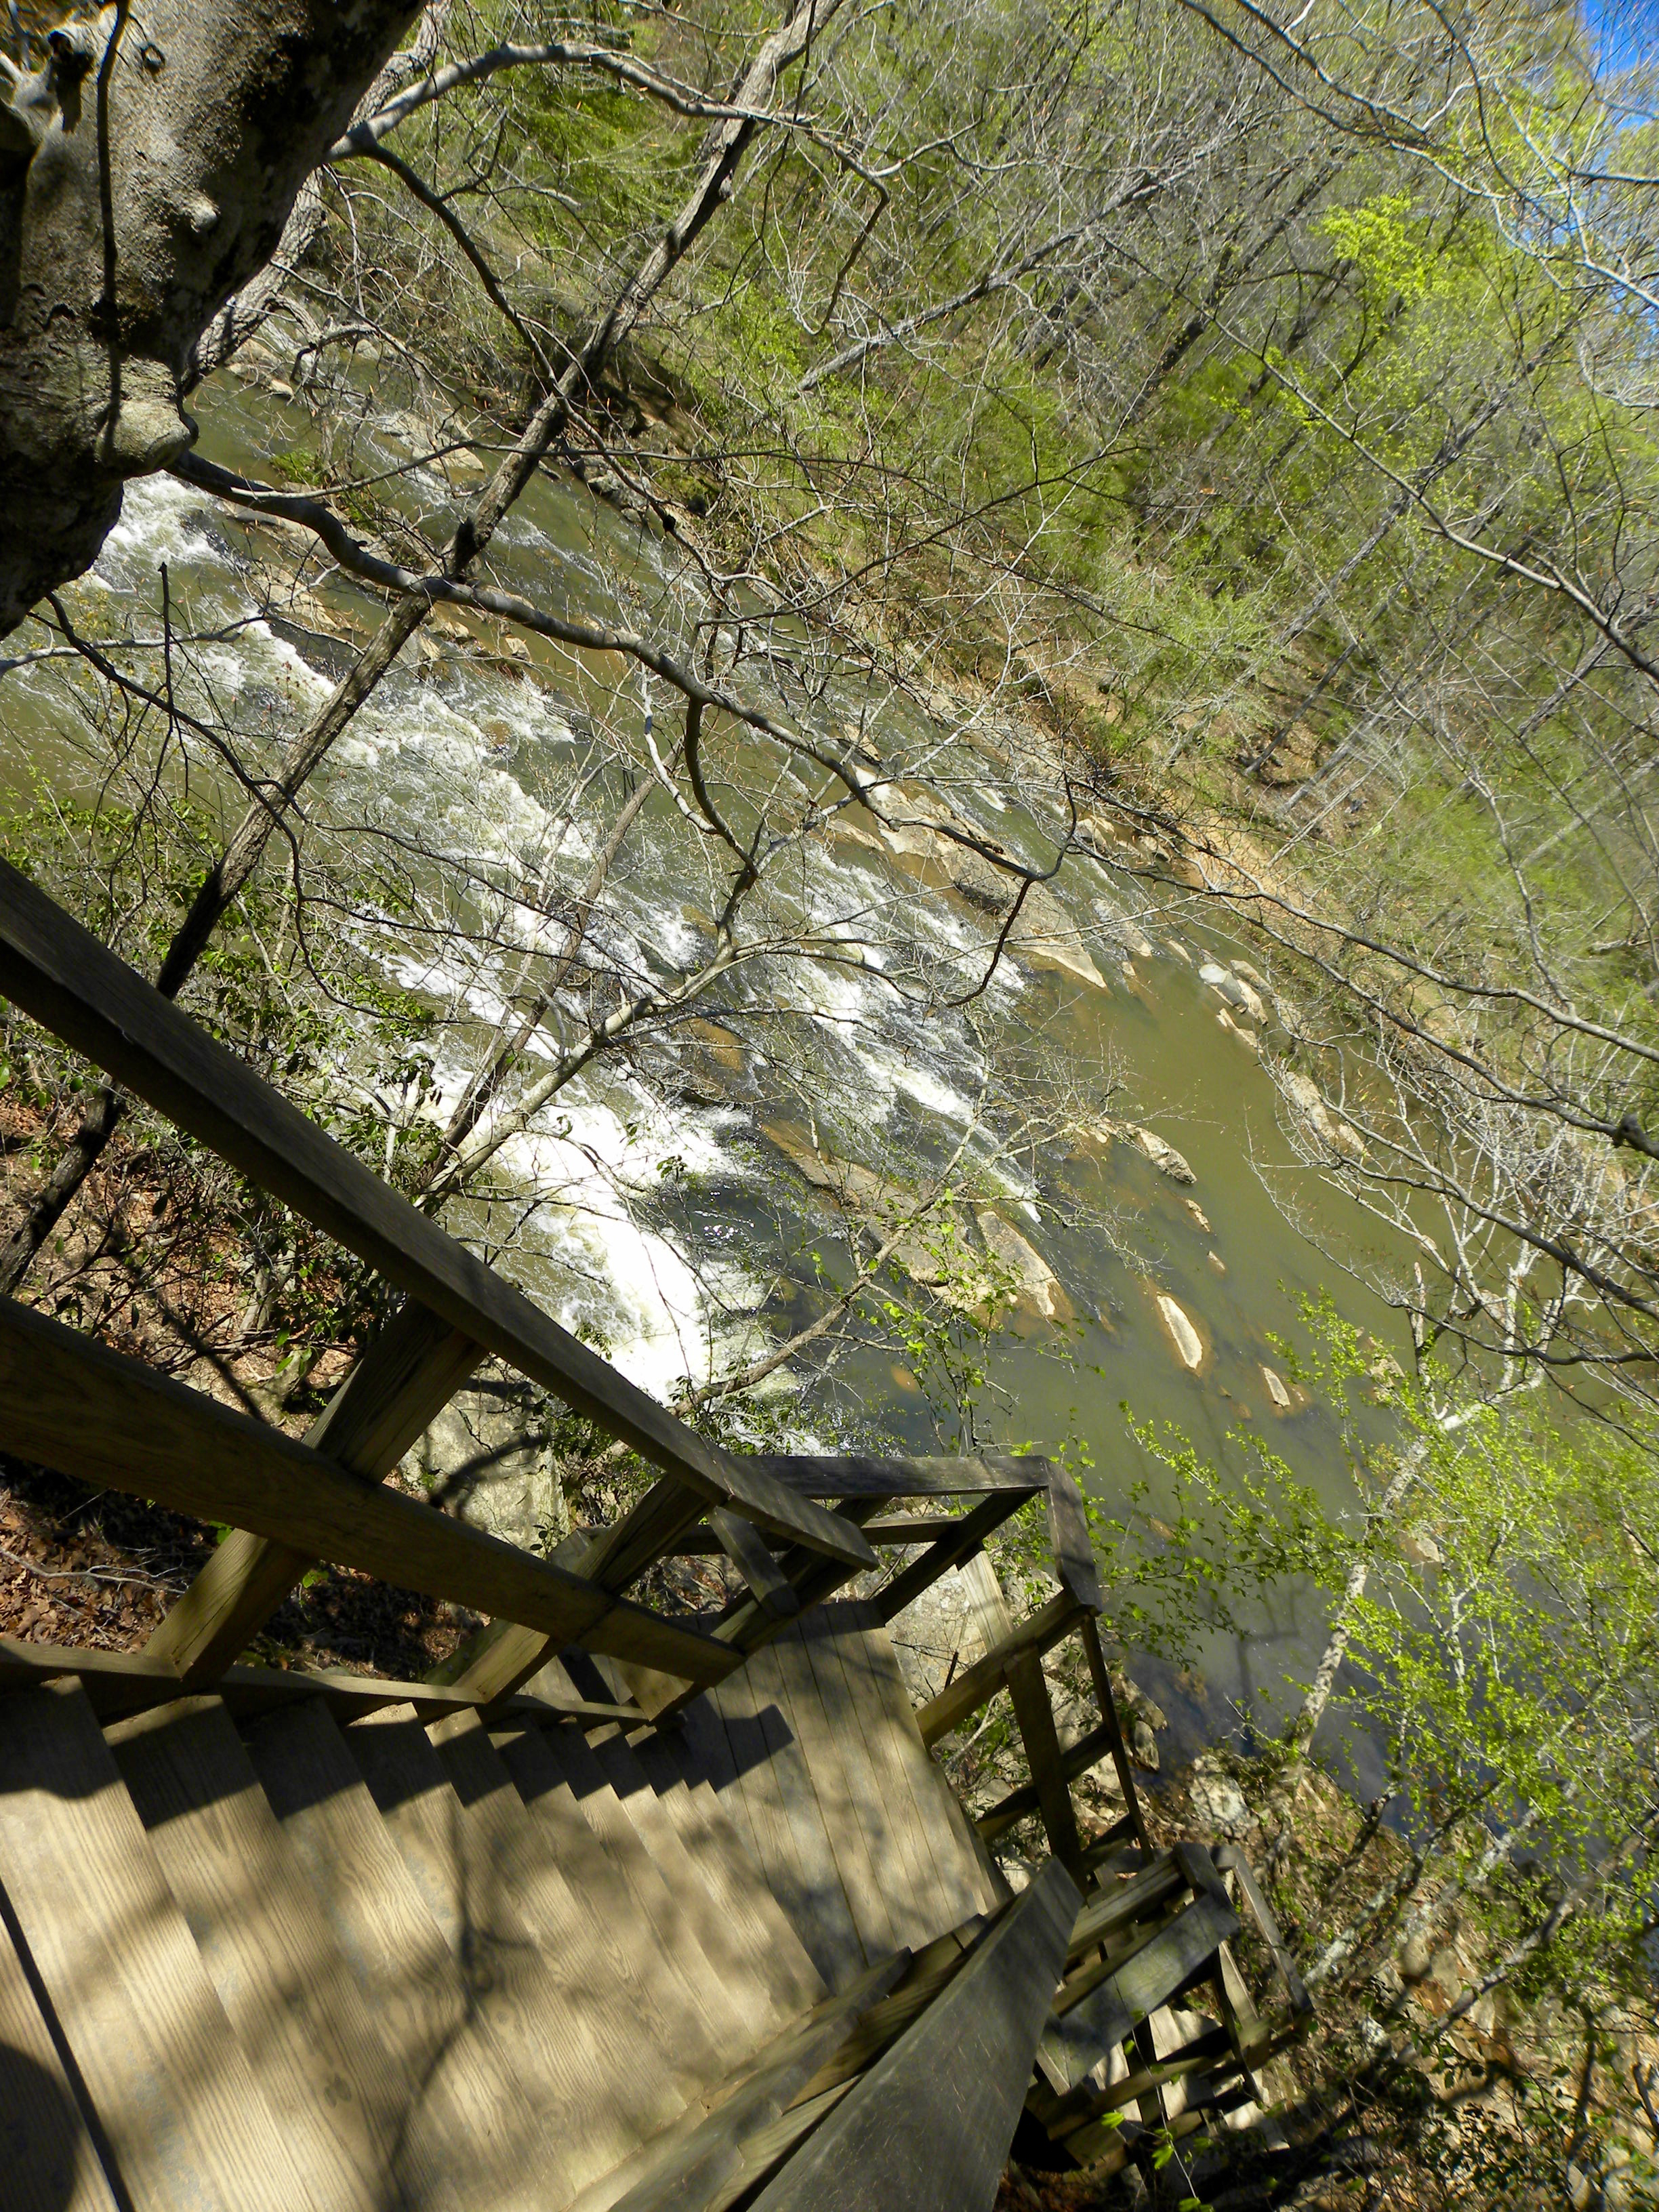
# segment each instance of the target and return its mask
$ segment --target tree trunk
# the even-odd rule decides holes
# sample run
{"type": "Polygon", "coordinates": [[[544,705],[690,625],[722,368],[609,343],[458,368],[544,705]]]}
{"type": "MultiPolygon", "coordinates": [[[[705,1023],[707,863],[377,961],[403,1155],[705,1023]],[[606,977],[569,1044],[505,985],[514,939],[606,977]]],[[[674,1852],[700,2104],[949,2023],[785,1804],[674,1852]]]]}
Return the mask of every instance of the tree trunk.
{"type": "Polygon", "coordinates": [[[194,436],[179,396],[193,347],[215,314],[271,257],[299,191],[416,14],[416,0],[151,0],[141,19],[124,1],[53,30],[45,65],[30,76],[0,58],[0,636],[15,628],[38,599],[89,567],[118,516],[124,481],[167,465],[194,436]]]}

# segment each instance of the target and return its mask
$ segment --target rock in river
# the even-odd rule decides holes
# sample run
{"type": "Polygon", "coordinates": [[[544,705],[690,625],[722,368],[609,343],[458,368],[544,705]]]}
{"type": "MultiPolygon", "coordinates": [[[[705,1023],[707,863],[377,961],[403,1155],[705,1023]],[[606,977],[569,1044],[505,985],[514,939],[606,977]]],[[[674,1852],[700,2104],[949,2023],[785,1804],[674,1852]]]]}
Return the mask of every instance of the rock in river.
{"type": "Polygon", "coordinates": [[[1182,1360],[1189,1370],[1197,1372],[1203,1364],[1204,1348],[1197,1332],[1189,1318],[1175,1299],[1165,1294],[1158,1294],[1157,1300],[1158,1312],[1182,1360]]]}

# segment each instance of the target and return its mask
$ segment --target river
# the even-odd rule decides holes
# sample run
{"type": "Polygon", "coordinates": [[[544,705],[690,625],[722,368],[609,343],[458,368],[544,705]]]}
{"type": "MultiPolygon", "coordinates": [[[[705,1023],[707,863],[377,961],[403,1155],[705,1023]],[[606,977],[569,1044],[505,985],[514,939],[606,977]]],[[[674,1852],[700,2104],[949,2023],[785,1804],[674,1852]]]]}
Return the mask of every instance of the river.
{"type": "MultiPolygon", "coordinates": [[[[1347,1198],[1295,1164],[1261,1048],[1228,1026],[1200,966],[1249,956],[1190,901],[1097,857],[1073,853],[1048,894],[1077,935],[1060,957],[1018,939],[979,998],[949,1008],[981,975],[997,924],[952,887],[928,831],[884,843],[852,810],[775,902],[903,952],[908,977],[931,970],[956,988],[898,991],[887,953],[863,966],[761,963],[728,984],[729,1036],[704,1019],[589,1069],[501,1162],[537,1200],[508,1263],[552,1310],[602,1342],[622,1368],[655,1392],[756,1352],[819,1310],[821,1275],[844,1279],[854,1232],[799,1167],[815,1136],[829,1158],[914,1178],[962,1143],[990,1060],[996,1063],[994,1127],[1070,1104],[1150,1129],[1191,1164],[1192,1185],[1170,1180],[1136,1143],[1060,1139],[1000,1158],[979,1137],[980,1214],[1013,1231],[1040,1261],[1021,1306],[984,1346],[981,1440],[1000,1446],[1084,1444],[1094,1493],[1115,1507],[1140,1477],[1164,1487],[1127,1432],[1123,1412],[1179,1428],[1206,1457],[1243,1466],[1239,1433],[1258,1432],[1333,1509],[1352,1504],[1329,1416],[1292,1387],[1278,1407],[1263,1370],[1285,1368],[1274,1336],[1299,1338],[1298,1302],[1325,1289],[1346,1316],[1400,1349],[1398,1322],[1322,1249],[1375,1255],[1381,1234],[1347,1198]],[[1157,1303],[1174,1299],[1199,1339],[1194,1371],[1157,1303]],[[1299,1229],[1275,1199],[1293,1185],[1299,1229]]],[[[417,869],[476,921],[513,911],[518,945],[545,945],[489,887],[532,872],[568,889],[590,865],[599,806],[618,800],[614,774],[583,787],[600,729],[646,772],[642,696],[634,672],[533,642],[526,665],[453,635],[404,658],[318,775],[309,804],[328,836],[420,842],[417,869]]],[[[337,576],[265,620],[258,590],[298,536],[239,522],[171,478],[135,483],[96,572],[69,596],[76,620],[94,636],[158,635],[161,563],[180,631],[226,634],[176,655],[179,702],[220,716],[264,759],[327,695],[350,637],[367,635],[376,603],[337,576]]],[[[811,709],[786,694],[782,709],[839,739],[859,719],[881,760],[924,770],[955,820],[1042,866],[1065,829],[1064,794],[1004,708],[926,715],[847,671],[811,709]]],[[[703,601],[684,554],[574,480],[536,483],[505,528],[495,562],[503,580],[558,611],[683,632],[703,601]]],[[[659,980],[696,957],[720,872],[664,794],[641,813],[631,861],[608,889],[596,937],[621,967],[659,980]]],[[[937,1450],[942,1437],[910,1358],[893,1349],[816,1350],[771,1379],[768,1418],[807,1449],[854,1439],[937,1450]]],[[[1237,1697],[1278,1689],[1319,1632],[1305,1594],[1288,1589],[1243,1645],[1211,1644],[1197,1680],[1149,1672],[1182,1744],[1216,1732],[1237,1697]]],[[[452,1097],[499,1008],[507,951],[465,952],[398,928],[364,931],[364,956],[446,1010],[439,1073],[452,1097]]],[[[0,775],[16,791],[30,763],[60,790],[95,787],[98,756],[58,662],[14,666],[0,684],[0,775]]],[[[306,408],[224,379],[200,397],[204,453],[256,473],[316,447],[306,408]]],[[[366,398],[351,456],[360,475],[405,466],[420,427],[366,398]]],[[[433,465],[392,482],[386,495],[436,531],[466,484],[433,465]]],[[[768,745],[726,739],[731,788],[804,781],[768,745]]],[[[194,797],[228,808],[234,791],[209,747],[185,744],[194,797]]]]}

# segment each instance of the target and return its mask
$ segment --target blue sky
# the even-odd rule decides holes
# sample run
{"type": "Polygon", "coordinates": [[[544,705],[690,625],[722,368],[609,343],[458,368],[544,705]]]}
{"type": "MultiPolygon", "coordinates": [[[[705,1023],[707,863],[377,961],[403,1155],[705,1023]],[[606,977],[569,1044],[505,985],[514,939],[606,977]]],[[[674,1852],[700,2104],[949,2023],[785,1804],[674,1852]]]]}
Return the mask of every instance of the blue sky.
{"type": "Polygon", "coordinates": [[[1623,70],[1645,63],[1659,62],[1659,0],[1584,0],[1583,17],[1595,44],[1598,62],[1602,68],[1623,70]]]}

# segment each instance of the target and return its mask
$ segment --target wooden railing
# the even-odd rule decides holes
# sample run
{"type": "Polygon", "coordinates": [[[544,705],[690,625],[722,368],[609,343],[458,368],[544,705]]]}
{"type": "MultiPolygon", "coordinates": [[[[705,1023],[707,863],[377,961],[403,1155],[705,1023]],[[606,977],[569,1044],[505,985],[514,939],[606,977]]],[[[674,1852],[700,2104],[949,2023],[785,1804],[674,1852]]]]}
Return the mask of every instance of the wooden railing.
{"type": "MultiPolygon", "coordinates": [[[[0,861],[0,994],[383,1276],[404,1297],[302,1440],[235,1411],[13,1301],[0,1301],[0,1447],[76,1476],[230,1525],[230,1532],[155,1631],[141,1669],[149,1683],[218,1684],[316,1559],[349,1566],[487,1613],[490,1625],[441,1686],[450,1697],[492,1705],[509,1698],[562,1650],[603,1654],[616,1664],[635,1717],[661,1715],[741,1664],[745,1655],[893,1547],[926,1547],[882,1583],[876,1601],[889,1619],[944,1571],[971,1558],[1009,1514],[1044,1492],[1066,1622],[1097,1613],[1101,1598],[1080,1498],[1067,1474],[1042,1458],[752,1457],[725,1452],[639,1389],[386,1184],[9,866],[0,861]],[[385,1478],[487,1354],[543,1386],[659,1469],[659,1480],[617,1523],[540,1559],[386,1487],[385,1478]],[[714,1622],[664,1618],[627,1595],[653,1563],[678,1551],[720,1550],[743,1578],[743,1594],[714,1622]],[[966,1511],[923,1519],[894,1518],[895,1504],[916,1499],[969,1501],[966,1511]]],[[[1059,1809],[1045,1692],[1008,1656],[1045,1818],[1059,1809]]]]}

